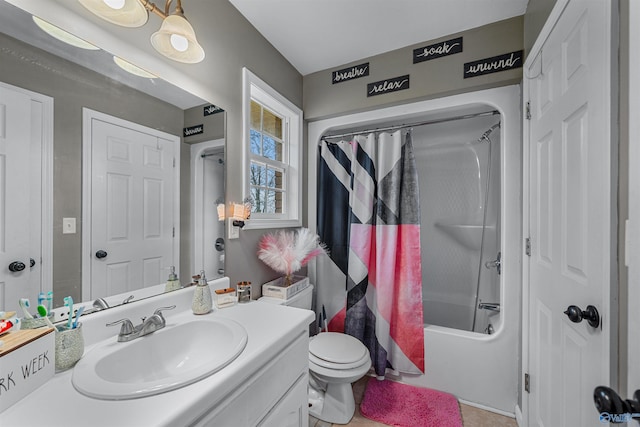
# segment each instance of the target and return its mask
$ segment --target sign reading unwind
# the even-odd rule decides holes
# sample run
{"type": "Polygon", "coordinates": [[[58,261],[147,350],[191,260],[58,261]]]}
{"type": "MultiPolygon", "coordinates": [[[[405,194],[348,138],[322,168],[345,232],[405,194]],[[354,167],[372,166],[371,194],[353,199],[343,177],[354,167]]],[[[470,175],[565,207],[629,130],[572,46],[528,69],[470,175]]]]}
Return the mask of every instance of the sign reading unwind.
{"type": "Polygon", "coordinates": [[[477,61],[469,62],[464,64],[464,78],[468,78],[518,68],[523,67],[523,50],[513,52],[493,57],[482,59],[477,61]]]}

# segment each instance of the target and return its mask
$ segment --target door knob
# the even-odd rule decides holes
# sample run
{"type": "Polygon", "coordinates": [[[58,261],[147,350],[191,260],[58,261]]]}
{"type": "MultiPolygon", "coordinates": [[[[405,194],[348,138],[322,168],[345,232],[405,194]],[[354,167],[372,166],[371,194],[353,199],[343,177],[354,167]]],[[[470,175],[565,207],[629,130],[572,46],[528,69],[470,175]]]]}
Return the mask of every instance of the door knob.
{"type": "Polygon", "coordinates": [[[17,261],[13,261],[15,262],[10,263],[8,267],[8,269],[12,272],[16,272],[23,271],[26,267],[26,266],[23,262],[17,261]]]}
{"type": "Polygon", "coordinates": [[[596,408],[600,414],[600,422],[605,422],[620,423],[629,421],[633,418],[640,422],[640,390],[636,390],[633,396],[633,400],[628,399],[624,400],[611,388],[604,386],[599,386],[595,388],[593,397],[596,408]]]}
{"type": "Polygon", "coordinates": [[[571,321],[575,323],[579,323],[583,320],[587,320],[590,326],[597,328],[600,324],[600,317],[598,312],[595,306],[590,305],[583,311],[578,307],[574,305],[570,305],[564,313],[566,314],[571,321]]]}
{"type": "Polygon", "coordinates": [[[98,259],[101,259],[107,257],[108,253],[106,251],[102,250],[98,250],[95,255],[98,259]]]}
{"type": "Polygon", "coordinates": [[[36,262],[33,258],[30,258],[30,267],[33,268],[35,266],[36,262]]]}

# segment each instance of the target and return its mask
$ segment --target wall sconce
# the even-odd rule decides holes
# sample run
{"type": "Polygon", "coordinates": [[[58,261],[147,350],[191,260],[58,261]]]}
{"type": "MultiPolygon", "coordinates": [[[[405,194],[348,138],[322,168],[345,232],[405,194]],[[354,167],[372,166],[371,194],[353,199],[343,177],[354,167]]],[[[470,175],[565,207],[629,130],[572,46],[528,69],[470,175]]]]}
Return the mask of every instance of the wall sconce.
{"type": "Polygon", "coordinates": [[[147,23],[149,11],[163,19],[160,29],[151,36],[151,44],[158,52],[170,59],[185,63],[197,63],[202,61],[205,55],[204,51],[197,41],[194,30],[185,17],[181,4],[181,0],[176,0],[176,6],[174,12],[170,14],[170,7],[173,0],[166,0],[164,11],[157,7],[152,1],[146,0],[78,0],[84,7],[99,17],[114,24],[126,27],[139,27],[147,23]]]}
{"type": "Polygon", "coordinates": [[[228,239],[239,238],[239,230],[245,226],[245,222],[250,219],[253,204],[253,200],[250,198],[246,198],[243,203],[231,202],[228,207],[228,239]]]}

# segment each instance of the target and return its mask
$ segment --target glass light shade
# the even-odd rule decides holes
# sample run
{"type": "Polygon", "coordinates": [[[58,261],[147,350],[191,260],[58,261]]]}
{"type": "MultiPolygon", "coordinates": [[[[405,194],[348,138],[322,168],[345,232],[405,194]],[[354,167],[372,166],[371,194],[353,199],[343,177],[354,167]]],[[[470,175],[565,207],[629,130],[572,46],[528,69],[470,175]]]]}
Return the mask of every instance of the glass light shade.
{"type": "Polygon", "coordinates": [[[92,44],[71,34],[66,31],[59,28],[35,16],[31,17],[38,27],[44,31],[51,36],[67,44],[80,48],[90,50],[98,50],[99,48],[92,44]]]}
{"type": "Polygon", "coordinates": [[[244,204],[236,203],[231,203],[230,206],[229,213],[229,217],[234,220],[244,221],[244,220],[248,219],[248,217],[246,209],[244,204]]]}
{"type": "Polygon", "coordinates": [[[150,73],[139,67],[117,56],[113,56],[114,62],[121,68],[129,73],[140,77],[153,79],[158,77],[151,73],[150,73]]]}
{"type": "MultiPolygon", "coordinates": [[[[178,15],[171,15],[164,19],[160,29],[151,36],[151,43],[156,50],[163,55],[175,61],[186,63],[196,63],[201,62],[204,58],[205,54],[203,49],[197,42],[194,29],[185,18],[178,15]],[[184,38],[187,42],[187,47],[183,50],[177,50],[171,40],[174,35],[174,44],[177,36],[184,38]]],[[[181,45],[180,49],[185,47],[181,45]]]]}
{"type": "Polygon", "coordinates": [[[124,4],[120,9],[115,9],[104,0],[78,0],[84,7],[96,15],[105,20],[114,24],[126,27],[139,27],[145,24],[148,19],[148,12],[140,1],[136,0],[124,0],[124,4]]]}
{"type": "Polygon", "coordinates": [[[225,219],[225,205],[222,203],[221,203],[217,205],[217,212],[219,221],[224,221],[225,219]]]}

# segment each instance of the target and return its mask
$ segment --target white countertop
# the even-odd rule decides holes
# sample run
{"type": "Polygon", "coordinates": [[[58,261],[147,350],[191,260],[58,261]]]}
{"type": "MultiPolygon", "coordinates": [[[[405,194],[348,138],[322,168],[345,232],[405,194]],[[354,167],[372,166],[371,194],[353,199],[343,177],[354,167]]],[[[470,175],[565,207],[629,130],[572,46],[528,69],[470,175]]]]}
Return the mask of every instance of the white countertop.
{"type": "MultiPolygon", "coordinates": [[[[244,382],[257,372],[261,365],[276,355],[284,346],[303,334],[308,333],[308,325],[315,320],[313,311],[254,302],[216,310],[204,316],[223,317],[234,320],[244,326],[248,334],[248,342],[243,352],[225,368],[204,379],[190,385],[158,395],[136,399],[116,401],[103,400],[87,397],[76,391],[71,382],[72,369],[57,374],[49,381],[29,395],[0,414],[0,425],[7,427],[33,426],[38,427],[67,427],[82,426],[103,427],[185,426],[191,424],[221,401],[244,382]]],[[[204,317],[191,314],[190,306],[193,288],[184,289],[87,316],[82,319],[86,343],[85,354],[103,339],[116,339],[120,327],[106,328],[105,323],[128,316],[135,324],[138,317],[151,315],[156,308],[173,304],[178,305],[175,310],[164,312],[168,327],[185,316],[204,317]]]]}

